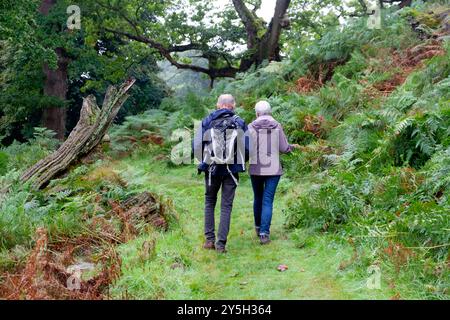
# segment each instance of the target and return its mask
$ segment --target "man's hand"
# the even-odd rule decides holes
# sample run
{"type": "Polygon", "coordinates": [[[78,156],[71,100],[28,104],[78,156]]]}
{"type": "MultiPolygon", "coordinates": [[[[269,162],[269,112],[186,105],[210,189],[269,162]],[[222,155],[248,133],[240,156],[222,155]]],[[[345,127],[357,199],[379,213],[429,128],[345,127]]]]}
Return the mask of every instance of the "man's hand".
{"type": "Polygon", "coordinates": [[[301,150],[302,148],[303,147],[298,144],[292,144],[291,146],[295,149],[301,150]]]}

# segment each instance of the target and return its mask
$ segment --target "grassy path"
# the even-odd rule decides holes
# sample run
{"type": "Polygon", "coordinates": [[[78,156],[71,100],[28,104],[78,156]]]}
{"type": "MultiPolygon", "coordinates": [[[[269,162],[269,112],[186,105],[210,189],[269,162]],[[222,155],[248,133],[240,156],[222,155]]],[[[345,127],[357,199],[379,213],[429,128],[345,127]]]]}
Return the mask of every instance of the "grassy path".
{"type": "Polygon", "coordinates": [[[165,233],[159,232],[150,233],[121,246],[120,251],[123,261],[123,275],[111,290],[113,297],[120,298],[124,297],[142,299],[386,299],[392,296],[391,290],[369,290],[366,286],[367,274],[355,274],[355,270],[338,271],[339,262],[350,258],[352,252],[350,247],[335,240],[329,236],[315,236],[313,243],[301,249],[296,246],[295,236],[283,229],[283,196],[279,195],[275,203],[272,231],[272,243],[266,247],[260,245],[253,231],[252,204],[252,193],[249,180],[244,176],[238,189],[234,205],[231,229],[228,242],[228,253],[224,255],[202,249],[203,235],[203,178],[196,175],[194,167],[169,168],[142,158],[135,158],[120,164],[118,169],[124,178],[141,189],[156,192],[172,199],[180,217],[179,224],[172,227],[170,231],[165,233]],[[142,246],[156,239],[156,247],[151,259],[142,259],[142,246]],[[290,268],[282,273],[276,270],[279,264],[285,264],[290,268]]]}

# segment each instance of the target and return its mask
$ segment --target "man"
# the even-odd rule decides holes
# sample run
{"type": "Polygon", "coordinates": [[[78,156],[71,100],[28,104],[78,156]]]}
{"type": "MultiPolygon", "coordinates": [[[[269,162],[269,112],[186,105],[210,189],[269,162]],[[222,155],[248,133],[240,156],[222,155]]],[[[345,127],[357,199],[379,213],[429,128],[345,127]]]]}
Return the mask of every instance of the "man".
{"type": "Polygon", "coordinates": [[[198,167],[199,173],[205,172],[205,209],[204,232],[206,240],[203,247],[222,253],[226,252],[227,237],[229,232],[232,208],[236,189],[239,179],[239,172],[245,172],[245,162],[248,157],[248,142],[245,137],[247,127],[244,121],[234,113],[236,104],[233,95],[223,94],[218,98],[217,109],[204,119],[194,139],[194,152],[196,157],[200,162],[198,167]],[[214,213],[219,190],[221,190],[221,203],[219,228],[216,242],[214,213]]]}

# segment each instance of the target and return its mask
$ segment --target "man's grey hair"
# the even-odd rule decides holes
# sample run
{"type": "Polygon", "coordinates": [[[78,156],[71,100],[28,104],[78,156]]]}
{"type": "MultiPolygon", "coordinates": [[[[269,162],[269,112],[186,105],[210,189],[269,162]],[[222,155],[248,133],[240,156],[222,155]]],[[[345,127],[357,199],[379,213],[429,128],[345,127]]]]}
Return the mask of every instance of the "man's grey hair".
{"type": "Polygon", "coordinates": [[[259,101],[255,106],[255,110],[258,115],[270,115],[272,112],[270,104],[266,101],[259,101]]]}
{"type": "Polygon", "coordinates": [[[217,107],[219,108],[223,108],[234,109],[236,103],[235,102],[235,98],[230,94],[223,94],[218,97],[217,107]]]}

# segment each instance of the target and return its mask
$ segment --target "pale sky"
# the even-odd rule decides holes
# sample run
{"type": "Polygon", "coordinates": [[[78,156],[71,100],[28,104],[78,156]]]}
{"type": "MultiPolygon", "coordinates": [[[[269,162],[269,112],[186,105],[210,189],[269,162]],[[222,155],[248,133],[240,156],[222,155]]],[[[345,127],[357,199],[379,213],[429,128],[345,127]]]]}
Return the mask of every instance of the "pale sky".
{"type": "MultiPolygon", "coordinates": [[[[276,0],[262,0],[262,2],[261,9],[257,11],[258,16],[262,17],[265,21],[269,22],[273,15],[275,10],[276,0]]],[[[232,1],[230,0],[215,0],[220,9],[232,3],[232,1]]]]}
{"type": "MultiPolygon", "coordinates": [[[[274,14],[276,2],[276,0],[262,0],[262,4],[260,10],[257,11],[258,16],[263,18],[266,22],[270,22],[270,21],[274,14]]],[[[231,0],[215,0],[219,7],[223,7],[228,4],[231,4],[231,0]]],[[[343,1],[343,4],[345,8],[346,6],[346,1],[343,1]]],[[[326,10],[325,10],[324,14],[328,11],[326,10]]]]}
{"type": "Polygon", "coordinates": [[[258,16],[262,17],[265,21],[270,22],[270,20],[273,16],[275,10],[276,0],[263,0],[262,3],[261,9],[258,11],[257,12],[258,16]]]}
{"type": "MultiPolygon", "coordinates": [[[[257,11],[257,15],[262,18],[263,18],[268,24],[273,16],[275,10],[276,0],[262,0],[261,8],[257,11]]],[[[214,12],[218,12],[215,10],[222,10],[228,5],[232,6],[232,0],[213,0],[215,5],[217,6],[216,9],[211,12],[212,15],[214,12]]],[[[246,44],[240,45],[236,45],[234,44],[235,47],[233,51],[235,53],[243,52],[246,48],[246,44]]]]}

